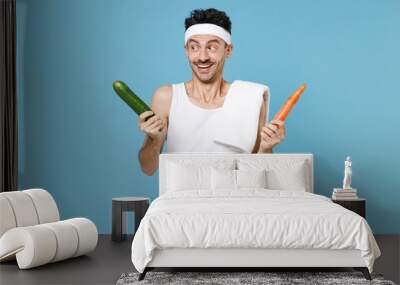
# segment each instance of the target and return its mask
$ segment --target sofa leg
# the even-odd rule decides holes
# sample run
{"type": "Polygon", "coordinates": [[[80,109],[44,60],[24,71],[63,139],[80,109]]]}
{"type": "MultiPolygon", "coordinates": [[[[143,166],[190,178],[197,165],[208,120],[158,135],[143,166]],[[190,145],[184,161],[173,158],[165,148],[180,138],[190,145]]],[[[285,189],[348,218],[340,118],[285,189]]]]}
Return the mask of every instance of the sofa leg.
{"type": "Polygon", "coordinates": [[[356,269],[354,270],[360,271],[362,272],[366,280],[372,280],[371,276],[367,267],[358,267],[353,269],[356,269]]]}
{"type": "Polygon", "coordinates": [[[144,279],[146,274],[148,270],[148,268],[146,267],[143,272],[139,274],[138,281],[140,281],[144,279]]]}

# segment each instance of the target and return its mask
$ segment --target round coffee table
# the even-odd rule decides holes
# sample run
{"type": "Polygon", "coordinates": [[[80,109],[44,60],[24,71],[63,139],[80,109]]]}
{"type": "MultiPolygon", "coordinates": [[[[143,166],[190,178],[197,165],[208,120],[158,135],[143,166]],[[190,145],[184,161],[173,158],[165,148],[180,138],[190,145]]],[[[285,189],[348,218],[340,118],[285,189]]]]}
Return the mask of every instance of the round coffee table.
{"type": "Polygon", "coordinates": [[[144,216],[149,206],[150,201],[149,198],[143,197],[117,197],[112,199],[112,241],[121,241],[126,240],[127,237],[126,228],[127,230],[126,212],[135,212],[135,234],[139,226],[140,222],[144,216]]]}

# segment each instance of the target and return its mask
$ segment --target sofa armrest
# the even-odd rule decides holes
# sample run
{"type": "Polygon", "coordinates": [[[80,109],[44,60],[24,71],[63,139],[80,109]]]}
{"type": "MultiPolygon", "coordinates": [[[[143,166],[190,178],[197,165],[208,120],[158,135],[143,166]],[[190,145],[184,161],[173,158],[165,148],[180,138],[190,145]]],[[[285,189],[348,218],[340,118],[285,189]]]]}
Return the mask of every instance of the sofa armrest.
{"type": "Polygon", "coordinates": [[[95,224],[91,221],[85,218],[76,218],[67,220],[32,226],[14,228],[7,231],[0,239],[0,262],[16,258],[20,269],[26,269],[82,255],[94,250],[98,241],[98,233],[95,224]]]}

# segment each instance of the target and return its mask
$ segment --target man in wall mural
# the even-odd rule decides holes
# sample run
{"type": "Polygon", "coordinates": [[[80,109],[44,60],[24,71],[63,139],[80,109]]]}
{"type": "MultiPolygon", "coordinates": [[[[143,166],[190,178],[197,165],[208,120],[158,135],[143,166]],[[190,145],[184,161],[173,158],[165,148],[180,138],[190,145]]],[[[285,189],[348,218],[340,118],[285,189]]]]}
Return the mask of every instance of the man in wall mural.
{"type": "Polygon", "coordinates": [[[138,120],[138,126],[145,134],[144,142],[139,152],[139,159],[142,171],[148,175],[152,175],[158,168],[160,154],[166,140],[168,147],[168,152],[210,152],[271,153],[273,148],[286,137],[284,121],[274,120],[268,123],[267,118],[269,106],[269,92],[267,86],[249,81],[235,80],[230,83],[223,79],[224,62],[232,55],[233,45],[231,41],[231,21],[225,12],[212,9],[200,9],[192,11],[189,17],[185,19],[185,40],[184,47],[192,72],[192,80],[185,82],[162,86],[155,91],[151,105],[155,115],[146,120],[153,112],[149,111],[142,113],[138,120]]]}

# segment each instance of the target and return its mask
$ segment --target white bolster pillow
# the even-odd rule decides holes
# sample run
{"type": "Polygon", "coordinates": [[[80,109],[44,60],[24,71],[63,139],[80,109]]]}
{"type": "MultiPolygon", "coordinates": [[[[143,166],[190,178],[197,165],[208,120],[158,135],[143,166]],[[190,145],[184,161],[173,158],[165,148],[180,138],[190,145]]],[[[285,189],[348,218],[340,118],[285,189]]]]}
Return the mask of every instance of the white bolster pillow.
{"type": "Polygon", "coordinates": [[[0,261],[9,260],[16,257],[18,265],[20,269],[26,269],[42,265],[47,263],[54,262],[85,254],[95,249],[98,239],[98,233],[95,224],[91,221],[85,218],[75,218],[67,220],[32,226],[14,228],[6,232],[0,239],[0,261]]]}

